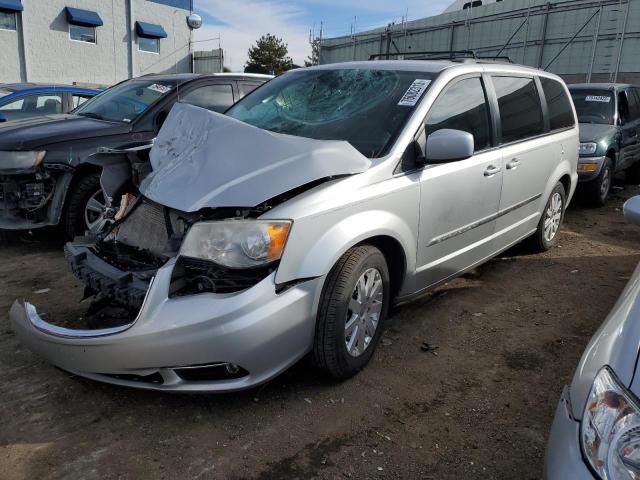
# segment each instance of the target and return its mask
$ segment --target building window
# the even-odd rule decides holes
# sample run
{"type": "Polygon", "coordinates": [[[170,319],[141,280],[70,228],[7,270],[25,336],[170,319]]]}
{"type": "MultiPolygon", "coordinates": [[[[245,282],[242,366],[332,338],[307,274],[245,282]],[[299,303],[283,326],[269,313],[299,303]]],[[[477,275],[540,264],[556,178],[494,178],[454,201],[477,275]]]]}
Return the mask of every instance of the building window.
{"type": "Polygon", "coordinates": [[[69,36],[71,40],[83,42],[97,44],[96,35],[96,27],[83,26],[79,25],[69,24],[69,36]]]}
{"type": "Polygon", "coordinates": [[[138,46],[140,51],[159,54],[160,52],[160,38],[156,38],[138,37],[138,46]]]}
{"type": "Polygon", "coordinates": [[[477,1],[468,2],[464,4],[463,9],[475,8],[476,7],[482,6],[482,1],[480,0],[475,0],[477,1]]]}
{"type": "Polygon", "coordinates": [[[15,12],[8,12],[0,11],[0,29],[16,31],[17,29],[17,16],[15,12]]]}

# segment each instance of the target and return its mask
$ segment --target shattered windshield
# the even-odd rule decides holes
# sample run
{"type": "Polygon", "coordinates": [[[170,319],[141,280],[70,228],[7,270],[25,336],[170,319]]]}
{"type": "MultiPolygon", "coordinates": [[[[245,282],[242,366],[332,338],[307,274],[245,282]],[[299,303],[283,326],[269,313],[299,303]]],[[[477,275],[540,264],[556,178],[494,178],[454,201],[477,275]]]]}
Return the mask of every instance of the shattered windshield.
{"type": "Polygon", "coordinates": [[[577,89],[570,92],[578,114],[579,123],[596,124],[602,124],[609,125],[613,124],[614,116],[615,101],[613,92],[608,90],[591,90],[577,89]]]}
{"type": "Polygon", "coordinates": [[[327,70],[311,69],[293,72],[273,80],[251,94],[227,111],[227,115],[254,126],[274,132],[322,140],[345,140],[367,157],[376,158],[385,155],[428,88],[433,76],[423,72],[412,72],[362,69],[349,69],[327,70]]]}
{"type": "Polygon", "coordinates": [[[161,98],[167,95],[176,85],[176,80],[164,80],[160,81],[148,80],[131,80],[112,87],[83,104],[72,113],[102,120],[131,123],[161,98]]]}

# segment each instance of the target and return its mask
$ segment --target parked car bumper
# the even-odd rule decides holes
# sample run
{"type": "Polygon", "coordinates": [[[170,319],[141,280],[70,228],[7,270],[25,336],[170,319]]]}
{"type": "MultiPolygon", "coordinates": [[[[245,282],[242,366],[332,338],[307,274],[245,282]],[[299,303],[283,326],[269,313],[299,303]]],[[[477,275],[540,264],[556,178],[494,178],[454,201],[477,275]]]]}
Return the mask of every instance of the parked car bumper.
{"type": "Polygon", "coordinates": [[[578,168],[579,182],[581,183],[591,181],[597,178],[600,173],[606,157],[602,156],[603,157],[580,157],[578,163],[578,168]]]}
{"type": "Polygon", "coordinates": [[[586,465],[582,456],[579,437],[581,424],[572,417],[569,399],[568,387],[565,387],[562,397],[558,404],[552,426],[546,454],[544,478],[548,480],[595,480],[594,476],[586,465]]]}
{"type": "Polygon", "coordinates": [[[196,392],[219,392],[246,389],[264,382],[279,374],[301,358],[310,350],[314,334],[316,308],[322,283],[320,278],[302,282],[277,294],[274,273],[252,288],[236,294],[203,294],[169,299],[169,283],[173,267],[171,262],[159,270],[149,289],[138,316],[131,324],[105,330],[73,330],[52,325],[41,318],[33,305],[16,302],[11,308],[10,317],[14,331],[26,346],[56,366],[78,375],[103,382],[154,390],[196,392]],[[229,365],[241,367],[246,374],[238,378],[207,378],[206,368],[229,365]],[[197,381],[183,373],[188,369],[192,373],[199,369],[202,374],[197,381]]]}

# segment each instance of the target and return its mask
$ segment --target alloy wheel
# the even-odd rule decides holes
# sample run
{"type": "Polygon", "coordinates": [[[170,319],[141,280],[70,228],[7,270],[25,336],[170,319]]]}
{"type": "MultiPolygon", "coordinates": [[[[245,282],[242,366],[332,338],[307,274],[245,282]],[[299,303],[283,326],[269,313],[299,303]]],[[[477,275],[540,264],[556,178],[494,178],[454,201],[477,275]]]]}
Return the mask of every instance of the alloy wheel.
{"type": "Polygon", "coordinates": [[[106,216],[108,208],[103,191],[100,189],[93,194],[89,199],[86,205],[84,214],[86,227],[88,231],[93,233],[101,231],[102,228],[108,220],[106,216]]]}
{"type": "Polygon", "coordinates": [[[369,346],[374,337],[379,324],[383,306],[384,294],[384,287],[382,277],[379,271],[371,267],[362,274],[356,284],[349,302],[345,326],[345,345],[348,353],[353,357],[360,357],[369,346]]]}
{"type": "Polygon", "coordinates": [[[559,229],[563,212],[563,200],[561,194],[556,192],[553,195],[548,205],[545,213],[544,230],[544,238],[546,242],[551,243],[554,239],[559,229]]]}
{"type": "Polygon", "coordinates": [[[603,171],[603,176],[600,187],[600,193],[602,200],[605,200],[609,193],[611,186],[612,181],[611,180],[611,172],[610,168],[605,168],[604,173],[603,171]]]}

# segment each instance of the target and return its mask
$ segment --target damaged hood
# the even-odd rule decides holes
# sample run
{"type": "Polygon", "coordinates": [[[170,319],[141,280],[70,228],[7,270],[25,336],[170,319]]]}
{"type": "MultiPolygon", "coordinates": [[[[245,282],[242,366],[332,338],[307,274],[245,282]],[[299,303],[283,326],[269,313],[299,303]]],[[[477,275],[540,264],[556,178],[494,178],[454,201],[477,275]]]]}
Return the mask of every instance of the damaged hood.
{"type": "Polygon", "coordinates": [[[153,171],[141,184],[140,191],[147,197],[158,203],[185,212],[197,211],[203,208],[234,207],[252,207],[308,183],[328,177],[365,172],[372,162],[346,142],[311,139],[274,133],[254,127],[234,119],[199,107],[178,103],[173,108],[158,135],[150,154],[153,171]]]}

